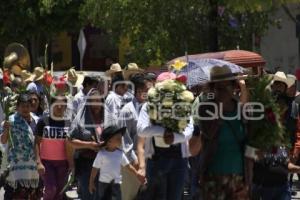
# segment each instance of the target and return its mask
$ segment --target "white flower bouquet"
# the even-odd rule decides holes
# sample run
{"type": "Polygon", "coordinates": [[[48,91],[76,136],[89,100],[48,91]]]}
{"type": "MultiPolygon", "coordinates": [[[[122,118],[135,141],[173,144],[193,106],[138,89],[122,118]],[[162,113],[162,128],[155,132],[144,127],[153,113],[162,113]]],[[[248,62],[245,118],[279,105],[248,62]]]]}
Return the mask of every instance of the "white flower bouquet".
{"type": "Polygon", "coordinates": [[[194,99],[194,96],[192,92],[188,91],[185,85],[186,77],[180,76],[175,79],[168,79],[161,82],[156,83],[148,92],[148,113],[152,124],[157,124],[162,126],[176,133],[182,133],[187,126],[192,112],[192,103],[194,99]]]}

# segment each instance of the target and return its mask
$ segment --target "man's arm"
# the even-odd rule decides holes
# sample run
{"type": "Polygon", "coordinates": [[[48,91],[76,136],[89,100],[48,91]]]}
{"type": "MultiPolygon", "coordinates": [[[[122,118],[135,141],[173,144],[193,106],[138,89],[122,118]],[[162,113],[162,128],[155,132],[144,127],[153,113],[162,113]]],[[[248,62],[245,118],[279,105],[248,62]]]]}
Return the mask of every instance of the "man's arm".
{"type": "Polygon", "coordinates": [[[147,112],[147,104],[145,103],[142,108],[138,119],[137,130],[138,136],[143,137],[144,137],[163,136],[165,132],[165,128],[161,127],[162,126],[152,125],[150,122],[149,116],[147,112]]]}

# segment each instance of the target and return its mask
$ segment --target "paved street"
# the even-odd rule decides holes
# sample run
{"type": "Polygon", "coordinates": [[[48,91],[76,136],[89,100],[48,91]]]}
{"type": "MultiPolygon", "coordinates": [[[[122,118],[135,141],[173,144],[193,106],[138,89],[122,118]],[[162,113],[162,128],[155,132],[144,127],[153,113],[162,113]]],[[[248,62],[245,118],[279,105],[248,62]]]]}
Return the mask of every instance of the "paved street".
{"type": "MultiPolygon", "coordinates": [[[[297,181],[296,175],[295,177],[294,175],[295,184],[293,188],[293,191],[297,192],[296,196],[294,196],[293,195],[292,200],[300,200],[300,183],[295,182],[297,181]],[[298,183],[298,187],[296,186],[298,183]]],[[[4,198],[4,192],[3,188],[1,188],[0,193],[0,200],[3,200],[4,198]]],[[[78,198],[77,200],[79,200],[78,198]]]]}

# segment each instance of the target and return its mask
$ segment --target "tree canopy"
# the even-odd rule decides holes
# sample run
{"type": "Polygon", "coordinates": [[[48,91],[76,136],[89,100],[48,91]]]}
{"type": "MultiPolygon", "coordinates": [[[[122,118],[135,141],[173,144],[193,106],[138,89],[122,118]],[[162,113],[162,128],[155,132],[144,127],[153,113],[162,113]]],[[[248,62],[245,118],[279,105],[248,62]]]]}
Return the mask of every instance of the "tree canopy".
{"type": "MultiPolygon", "coordinates": [[[[6,1],[0,4],[0,38],[2,45],[7,45],[7,43],[16,41],[21,42],[30,47],[31,54],[36,54],[34,57],[38,56],[39,52],[32,52],[33,51],[39,51],[39,40],[43,39],[48,42],[52,36],[63,31],[78,31],[83,24],[79,21],[79,8],[83,1],[81,0],[17,0],[15,1],[6,1]]],[[[40,51],[42,54],[44,51],[44,44],[40,51]]]]}
{"type": "MultiPolygon", "coordinates": [[[[119,42],[122,37],[129,38],[131,48],[128,52],[128,61],[135,61],[145,65],[158,64],[174,57],[184,55],[187,50],[188,54],[229,49],[234,49],[238,46],[244,49],[251,49],[253,35],[258,36],[262,35],[266,30],[269,24],[275,22],[270,20],[269,16],[278,6],[288,1],[280,0],[276,1],[270,0],[207,0],[203,1],[195,0],[120,0],[113,1],[105,0],[86,0],[81,10],[81,17],[95,26],[104,28],[113,35],[116,42],[119,42]]],[[[299,0],[292,0],[291,2],[299,2],[299,0]]]]}

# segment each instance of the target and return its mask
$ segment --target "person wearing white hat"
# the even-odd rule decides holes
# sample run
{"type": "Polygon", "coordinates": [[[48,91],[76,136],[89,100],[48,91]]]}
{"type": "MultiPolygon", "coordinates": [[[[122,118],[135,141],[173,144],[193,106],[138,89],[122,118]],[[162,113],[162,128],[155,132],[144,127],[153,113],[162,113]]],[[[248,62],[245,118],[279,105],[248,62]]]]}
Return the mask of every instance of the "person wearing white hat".
{"type": "Polygon", "coordinates": [[[82,84],[84,80],[85,75],[82,73],[76,72],[76,71],[74,68],[70,68],[66,73],[66,77],[68,82],[74,87],[75,87],[79,88],[82,84]]]}
{"type": "Polygon", "coordinates": [[[110,77],[111,77],[112,80],[114,78],[114,76],[122,74],[123,76],[123,71],[119,63],[115,63],[111,65],[109,70],[106,71],[106,75],[110,77]]]}
{"type": "Polygon", "coordinates": [[[288,81],[287,77],[285,73],[281,71],[279,71],[275,73],[273,77],[271,88],[272,92],[277,95],[281,94],[285,94],[288,87],[289,82],[288,81]]]}
{"type": "Polygon", "coordinates": [[[296,76],[292,75],[293,74],[289,74],[287,75],[288,83],[287,96],[290,97],[294,98],[294,97],[299,95],[299,91],[297,91],[297,83],[296,85],[297,81],[296,76]]]}
{"type": "Polygon", "coordinates": [[[22,82],[26,85],[31,84],[29,83],[33,82],[34,79],[34,75],[29,72],[26,70],[22,70],[20,76],[22,80],[22,82]]]}
{"type": "Polygon", "coordinates": [[[39,94],[40,95],[45,93],[44,91],[43,80],[45,71],[44,70],[42,67],[36,67],[34,70],[33,74],[34,76],[33,82],[28,85],[26,90],[29,91],[33,91],[39,94]]]}
{"type": "MultiPolygon", "coordinates": [[[[125,68],[123,72],[124,78],[125,80],[130,81],[130,80],[132,77],[140,75],[140,74],[143,75],[144,71],[143,69],[139,68],[137,64],[135,63],[129,63],[125,68]]],[[[134,92],[132,91],[131,84],[130,84],[128,88],[128,90],[125,94],[123,98],[126,103],[131,102],[134,98],[134,92]]]]}
{"type": "Polygon", "coordinates": [[[112,87],[113,85],[112,92],[111,90],[105,100],[104,111],[104,127],[107,127],[113,125],[117,125],[119,117],[120,112],[123,106],[125,105],[124,96],[128,89],[127,85],[124,81],[124,77],[121,75],[116,75],[112,80],[112,87]]]}
{"type": "Polygon", "coordinates": [[[123,72],[125,80],[130,80],[131,76],[135,75],[136,74],[143,74],[144,72],[144,70],[138,67],[139,66],[135,63],[129,63],[126,67],[123,72]]]}

